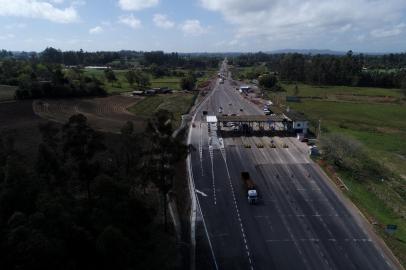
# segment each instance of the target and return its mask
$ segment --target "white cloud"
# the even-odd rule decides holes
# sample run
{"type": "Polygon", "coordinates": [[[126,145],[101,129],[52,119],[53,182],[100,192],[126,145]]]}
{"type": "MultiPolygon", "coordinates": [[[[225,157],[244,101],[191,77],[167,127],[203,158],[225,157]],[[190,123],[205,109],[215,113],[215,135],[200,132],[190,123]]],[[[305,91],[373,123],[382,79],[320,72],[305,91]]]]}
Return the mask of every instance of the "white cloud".
{"type": "Polygon", "coordinates": [[[141,21],[139,19],[135,18],[133,14],[129,15],[124,15],[120,17],[119,18],[119,22],[128,26],[134,29],[137,29],[141,27],[141,21]]]}
{"type": "Polygon", "coordinates": [[[15,35],[13,34],[7,34],[5,35],[0,35],[0,40],[7,40],[15,38],[15,35]]]}
{"type": "Polygon", "coordinates": [[[26,27],[27,25],[24,23],[13,23],[11,24],[5,25],[4,28],[8,30],[17,29],[21,29],[26,27]]]}
{"type": "Polygon", "coordinates": [[[100,26],[96,26],[96,27],[89,29],[89,33],[92,34],[99,34],[103,32],[104,31],[102,27],[100,26]]]}
{"type": "Polygon", "coordinates": [[[203,27],[200,22],[200,21],[195,19],[193,20],[187,20],[183,22],[180,26],[180,28],[186,36],[198,36],[207,33],[207,28],[203,27]]]}
{"type": "Polygon", "coordinates": [[[167,29],[172,28],[175,26],[175,23],[169,20],[166,15],[160,14],[155,14],[153,18],[155,25],[161,28],[167,29]]]}
{"type": "Polygon", "coordinates": [[[71,2],[71,5],[75,7],[78,7],[86,5],[86,1],[82,0],[75,0],[71,2]]]}
{"type": "Polygon", "coordinates": [[[63,8],[65,9],[56,8],[53,4],[48,1],[28,0],[0,0],[0,16],[11,16],[31,18],[35,18],[44,19],[55,22],[60,23],[69,23],[77,21],[79,17],[75,8],[73,7],[63,8]]]}
{"type": "Polygon", "coordinates": [[[383,38],[397,36],[403,33],[403,32],[406,28],[406,24],[402,23],[390,28],[381,28],[372,30],[371,33],[372,36],[378,38],[383,38]]]}
{"type": "Polygon", "coordinates": [[[267,44],[282,44],[282,46],[291,46],[291,41],[301,42],[305,44],[317,44],[336,38],[343,43],[350,42],[351,37],[360,35],[364,33],[370,33],[369,38],[379,38],[401,34],[405,27],[398,27],[405,21],[406,1],[402,0],[347,0],[333,1],[311,0],[220,0],[199,0],[203,8],[221,13],[226,21],[236,27],[235,38],[242,40],[249,37],[267,41],[267,44]]]}
{"type": "Polygon", "coordinates": [[[119,0],[118,4],[121,9],[129,11],[135,11],[156,6],[159,4],[159,0],[119,0]]]}

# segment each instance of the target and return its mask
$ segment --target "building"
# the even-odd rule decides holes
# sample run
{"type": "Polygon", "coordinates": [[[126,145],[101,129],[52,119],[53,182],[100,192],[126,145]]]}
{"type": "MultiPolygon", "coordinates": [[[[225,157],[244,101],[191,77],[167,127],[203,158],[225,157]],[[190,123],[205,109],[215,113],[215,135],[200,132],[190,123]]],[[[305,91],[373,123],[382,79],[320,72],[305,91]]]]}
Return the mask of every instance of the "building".
{"type": "Polygon", "coordinates": [[[308,121],[303,113],[302,113],[288,109],[288,110],[283,113],[286,118],[290,121],[291,125],[289,128],[291,130],[295,132],[296,133],[300,133],[307,134],[308,132],[309,124],[308,126],[308,121]]]}

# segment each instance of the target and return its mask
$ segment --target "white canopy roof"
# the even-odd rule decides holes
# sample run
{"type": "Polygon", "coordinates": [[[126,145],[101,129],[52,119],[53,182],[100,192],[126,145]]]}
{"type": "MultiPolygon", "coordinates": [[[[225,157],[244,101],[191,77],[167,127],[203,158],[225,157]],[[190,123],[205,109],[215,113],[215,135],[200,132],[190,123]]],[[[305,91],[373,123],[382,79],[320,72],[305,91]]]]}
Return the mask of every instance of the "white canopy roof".
{"type": "Polygon", "coordinates": [[[217,123],[218,121],[216,116],[207,116],[206,119],[208,123],[217,123]]]}

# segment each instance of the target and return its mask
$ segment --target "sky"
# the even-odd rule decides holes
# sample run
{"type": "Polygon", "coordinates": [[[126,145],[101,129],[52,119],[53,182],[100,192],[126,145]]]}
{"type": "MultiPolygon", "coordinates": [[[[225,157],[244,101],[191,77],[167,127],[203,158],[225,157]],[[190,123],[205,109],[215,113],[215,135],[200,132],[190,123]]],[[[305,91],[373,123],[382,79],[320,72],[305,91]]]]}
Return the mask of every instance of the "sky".
{"type": "Polygon", "coordinates": [[[283,49],[328,49],[342,51],[352,50],[358,52],[406,52],[406,0],[0,0],[0,48],[15,51],[41,51],[48,47],[58,48],[62,50],[108,51],[125,50],[147,51],[156,50],[184,52],[245,52],[268,51],[283,49]]]}

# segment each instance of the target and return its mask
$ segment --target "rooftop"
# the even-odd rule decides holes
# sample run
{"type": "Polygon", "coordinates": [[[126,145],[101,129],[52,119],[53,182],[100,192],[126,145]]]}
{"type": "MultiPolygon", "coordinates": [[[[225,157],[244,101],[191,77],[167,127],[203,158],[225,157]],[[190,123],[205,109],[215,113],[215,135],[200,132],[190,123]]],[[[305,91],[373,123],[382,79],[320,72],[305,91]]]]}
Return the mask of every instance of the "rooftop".
{"type": "Polygon", "coordinates": [[[307,119],[305,115],[303,113],[291,110],[288,111],[285,111],[284,114],[287,118],[288,117],[290,120],[295,121],[307,121],[307,119]]]}
{"type": "Polygon", "coordinates": [[[249,115],[231,116],[227,116],[223,115],[221,116],[217,116],[218,121],[221,122],[271,122],[282,122],[285,118],[281,115],[249,115]]]}

